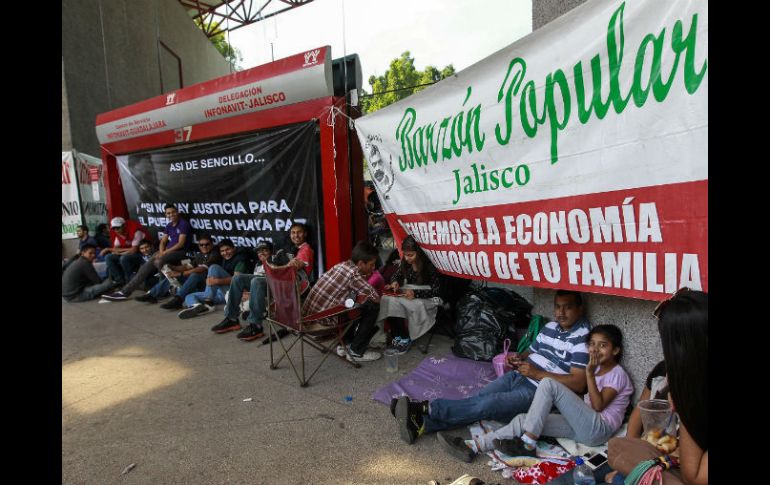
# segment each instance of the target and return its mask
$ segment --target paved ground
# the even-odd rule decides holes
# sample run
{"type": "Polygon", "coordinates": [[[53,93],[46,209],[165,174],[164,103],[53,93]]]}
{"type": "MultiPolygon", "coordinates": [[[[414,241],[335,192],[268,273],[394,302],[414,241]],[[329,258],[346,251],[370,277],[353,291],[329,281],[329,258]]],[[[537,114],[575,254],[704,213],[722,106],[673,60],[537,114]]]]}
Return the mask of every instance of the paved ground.
{"type": "MultiPolygon", "coordinates": [[[[184,321],[154,305],[132,301],[102,304],[95,302],[62,305],[62,482],[67,485],[114,484],[423,484],[434,478],[444,484],[467,472],[491,483],[511,484],[479,459],[467,465],[445,454],[431,434],[410,446],[401,441],[387,407],[370,399],[375,390],[395,378],[386,372],[384,360],[366,364],[357,370],[330,357],[308,387],[301,389],[287,363],[276,370],[269,370],[269,346],[237,341],[235,334],[215,335],[208,329],[222,318],[219,312],[184,321]],[[137,465],[125,475],[120,474],[132,462],[137,465]],[[344,401],[346,395],[353,395],[351,404],[344,401]]],[[[400,360],[400,375],[414,368],[424,357],[415,347],[400,360]]],[[[428,355],[443,355],[449,351],[450,340],[437,335],[428,355]]]]}

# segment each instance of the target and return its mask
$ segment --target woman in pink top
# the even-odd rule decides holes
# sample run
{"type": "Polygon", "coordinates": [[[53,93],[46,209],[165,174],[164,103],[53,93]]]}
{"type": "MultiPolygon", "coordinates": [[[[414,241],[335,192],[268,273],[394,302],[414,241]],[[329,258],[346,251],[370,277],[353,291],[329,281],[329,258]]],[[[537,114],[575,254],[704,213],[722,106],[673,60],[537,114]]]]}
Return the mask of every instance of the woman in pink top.
{"type": "Polygon", "coordinates": [[[487,451],[494,448],[513,456],[535,456],[537,439],[542,435],[569,438],[590,446],[596,446],[606,442],[621,426],[625,412],[633,392],[632,381],[619,362],[622,356],[622,333],[616,325],[597,325],[587,334],[589,361],[586,371],[588,393],[582,398],[564,385],[547,377],[540,382],[528,413],[519,415],[503,428],[483,436],[473,444],[480,451],[487,451]],[[550,414],[553,405],[559,410],[560,414],[550,414]]]}

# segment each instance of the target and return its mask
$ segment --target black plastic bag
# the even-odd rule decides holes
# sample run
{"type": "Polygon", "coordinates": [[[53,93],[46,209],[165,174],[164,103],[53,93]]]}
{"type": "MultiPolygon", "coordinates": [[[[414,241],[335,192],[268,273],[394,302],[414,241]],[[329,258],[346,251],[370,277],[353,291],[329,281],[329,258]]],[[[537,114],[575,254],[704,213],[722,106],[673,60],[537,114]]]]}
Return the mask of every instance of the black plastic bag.
{"type": "Polygon", "coordinates": [[[502,352],[504,338],[511,338],[512,348],[516,348],[517,340],[516,328],[527,328],[530,322],[533,305],[512,290],[498,287],[475,288],[458,302],[456,313],[455,343],[452,349],[453,353],[461,357],[490,362],[494,356],[502,352]]]}
{"type": "Polygon", "coordinates": [[[452,352],[457,356],[478,361],[491,361],[493,357],[502,351],[502,342],[507,332],[507,322],[501,321],[496,314],[496,308],[492,301],[484,294],[483,290],[476,290],[468,293],[461,299],[457,306],[457,315],[455,333],[455,343],[452,348],[452,352]]]}
{"type": "Polygon", "coordinates": [[[485,294],[495,305],[497,318],[507,323],[507,335],[515,346],[517,335],[521,334],[523,330],[528,328],[532,317],[531,312],[534,306],[524,298],[512,290],[498,287],[489,287],[484,289],[485,294]],[[517,333],[517,329],[522,330],[517,333]]]}

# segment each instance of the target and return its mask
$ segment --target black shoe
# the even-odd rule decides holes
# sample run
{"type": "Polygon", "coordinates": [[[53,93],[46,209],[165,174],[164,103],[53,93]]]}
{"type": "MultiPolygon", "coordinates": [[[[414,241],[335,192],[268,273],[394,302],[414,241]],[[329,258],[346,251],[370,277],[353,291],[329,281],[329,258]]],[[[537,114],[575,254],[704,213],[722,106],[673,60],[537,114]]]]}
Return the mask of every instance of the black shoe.
{"type": "Polygon", "coordinates": [[[398,398],[392,398],[391,401],[390,406],[390,410],[391,414],[395,417],[395,411],[398,398]]]}
{"type": "Polygon", "coordinates": [[[195,317],[204,314],[209,313],[214,311],[214,307],[202,303],[198,303],[191,307],[183,310],[178,313],[178,317],[181,319],[187,319],[195,317]]]}
{"type": "Polygon", "coordinates": [[[398,422],[400,435],[403,441],[412,444],[424,431],[423,418],[423,402],[411,402],[407,396],[403,396],[397,399],[395,410],[395,417],[398,422]]]}
{"type": "Polygon", "coordinates": [[[233,320],[226,318],[221,322],[210,329],[216,333],[224,333],[232,331],[242,329],[240,324],[237,320],[233,320]]]}
{"type": "Polygon", "coordinates": [[[462,438],[457,436],[452,436],[443,431],[439,431],[437,434],[437,439],[444,449],[449,453],[459,459],[467,463],[471,463],[477,454],[467,446],[462,438]]]}
{"type": "Polygon", "coordinates": [[[250,324],[244,329],[238,333],[237,338],[243,341],[251,341],[255,340],[264,336],[263,328],[255,324],[250,324]]]}
{"type": "Polygon", "coordinates": [[[520,437],[517,436],[511,439],[496,439],[492,442],[495,448],[510,456],[519,456],[536,457],[536,449],[527,449],[523,441],[520,437]]]}
{"type": "Polygon", "coordinates": [[[135,298],[136,301],[151,303],[158,303],[158,301],[152,294],[148,292],[135,298]]]}
{"type": "Polygon", "coordinates": [[[161,305],[160,304],[160,308],[171,310],[177,310],[183,308],[183,299],[175,295],[171,300],[161,305]]]}

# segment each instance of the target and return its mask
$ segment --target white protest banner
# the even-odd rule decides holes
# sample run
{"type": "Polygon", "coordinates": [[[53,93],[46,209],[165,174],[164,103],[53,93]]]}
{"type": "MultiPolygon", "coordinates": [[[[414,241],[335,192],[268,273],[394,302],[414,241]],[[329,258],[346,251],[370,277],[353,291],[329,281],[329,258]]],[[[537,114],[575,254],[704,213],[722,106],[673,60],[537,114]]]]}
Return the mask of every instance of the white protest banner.
{"type": "Polygon", "coordinates": [[[356,121],[358,135],[387,217],[398,238],[413,234],[440,271],[455,276],[539,287],[558,288],[658,300],[682,286],[707,290],[708,274],[708,38],[708,4],[704,1],[661,2],[654,0],[627,1],[593,0],[450,78],[356,121]]]}
{"type": "Polygon", "coordinates": [[[82,224],[81,213],[81,209],[78,196],[78,192],[75,168],[73,156],[71,152],[62,152],[62,239],[71,239],[77,237],[76,232],[77,226],[82,224]]]}

